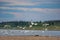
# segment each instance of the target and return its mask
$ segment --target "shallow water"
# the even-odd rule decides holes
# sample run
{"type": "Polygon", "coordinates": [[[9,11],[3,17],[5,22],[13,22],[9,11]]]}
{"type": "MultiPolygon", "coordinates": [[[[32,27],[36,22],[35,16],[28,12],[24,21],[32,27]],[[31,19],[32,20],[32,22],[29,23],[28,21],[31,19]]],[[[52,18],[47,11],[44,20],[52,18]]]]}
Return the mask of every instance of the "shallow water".
{"type": "Polygon", "coordinates": [[[60,31],[48,31],[36,30],[6,30],[0,29],[0,36],[26,36],[27,34],[27,36],[31,35],[35,35],[44,36],[60,36],[60,31]]]}

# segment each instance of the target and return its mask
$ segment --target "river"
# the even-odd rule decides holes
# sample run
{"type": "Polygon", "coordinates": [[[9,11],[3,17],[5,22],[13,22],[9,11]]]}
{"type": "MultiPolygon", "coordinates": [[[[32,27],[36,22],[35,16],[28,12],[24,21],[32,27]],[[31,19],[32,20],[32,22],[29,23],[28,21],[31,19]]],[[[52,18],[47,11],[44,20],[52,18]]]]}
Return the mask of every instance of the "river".
{"type": "Polygon", "coordinates": [[[26,36],[33,35],[46,36],[60,36],[60,31],[49,31],[37,30],[10,30],[0,29],[0,36],[26,36]]]}

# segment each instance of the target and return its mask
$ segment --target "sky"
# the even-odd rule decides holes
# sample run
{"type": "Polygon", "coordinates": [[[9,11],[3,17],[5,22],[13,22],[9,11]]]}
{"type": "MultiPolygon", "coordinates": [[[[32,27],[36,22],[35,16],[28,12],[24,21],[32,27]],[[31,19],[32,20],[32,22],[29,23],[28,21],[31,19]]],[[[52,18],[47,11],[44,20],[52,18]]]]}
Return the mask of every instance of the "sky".
{"type": "Polygon", "coordinates": [[[5,21],[41,21],[54,20],[60,20],[60,0],[0,0],[0,22],[5,21]]]}

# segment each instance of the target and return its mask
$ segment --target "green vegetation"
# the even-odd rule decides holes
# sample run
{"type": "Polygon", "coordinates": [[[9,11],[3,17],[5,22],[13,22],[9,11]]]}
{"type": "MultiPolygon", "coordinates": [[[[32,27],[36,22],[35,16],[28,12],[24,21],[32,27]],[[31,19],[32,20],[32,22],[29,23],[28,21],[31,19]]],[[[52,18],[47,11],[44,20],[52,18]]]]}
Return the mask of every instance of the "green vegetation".
{"type": "Polygon", "coordinates": [[[27,30],[60,30],[60,20],[57,20],[53,21],[48,21],[40,22],[42,21],[38,22],[34,22],[22,21],[18,21],[20,22],[16,21],[6,22],[1,22],[0,25],[0,29],[14,29],[27,30]]]}

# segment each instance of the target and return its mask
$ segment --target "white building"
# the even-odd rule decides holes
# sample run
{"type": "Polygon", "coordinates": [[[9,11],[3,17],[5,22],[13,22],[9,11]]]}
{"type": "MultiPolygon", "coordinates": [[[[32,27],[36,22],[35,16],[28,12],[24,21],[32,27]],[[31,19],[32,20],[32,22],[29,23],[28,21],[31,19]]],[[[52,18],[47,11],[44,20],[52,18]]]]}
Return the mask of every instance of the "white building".
{"type": "Polygon", "coordinates": [[[39,25],[36,23],[34,23],[34,25],[39,25]]]}
{"type": "Polygon", "coordinates": [[[32,23],[31,21],[31,25],[34,25],[33,21],[32,23]]]}
{"type": "Polygon", "coordinates": [[[12,26],[8,25],[4,25],[4,28],[10,28],[12,26]]]}
{"type": "Polygon", "coordinates": [[[31,28],[32,26],[33,25],[28,26],[31,28]]]}
{"type": "Polygon", "coordinates": [[[47,26],[50,25],[46,23],[44,24],[43,25],[43,26],[47,26]]]}
{"type": "Polygon", "coordinates": [[[27,28],[25,27],[21,28],[23,29],[27,28]]]}

